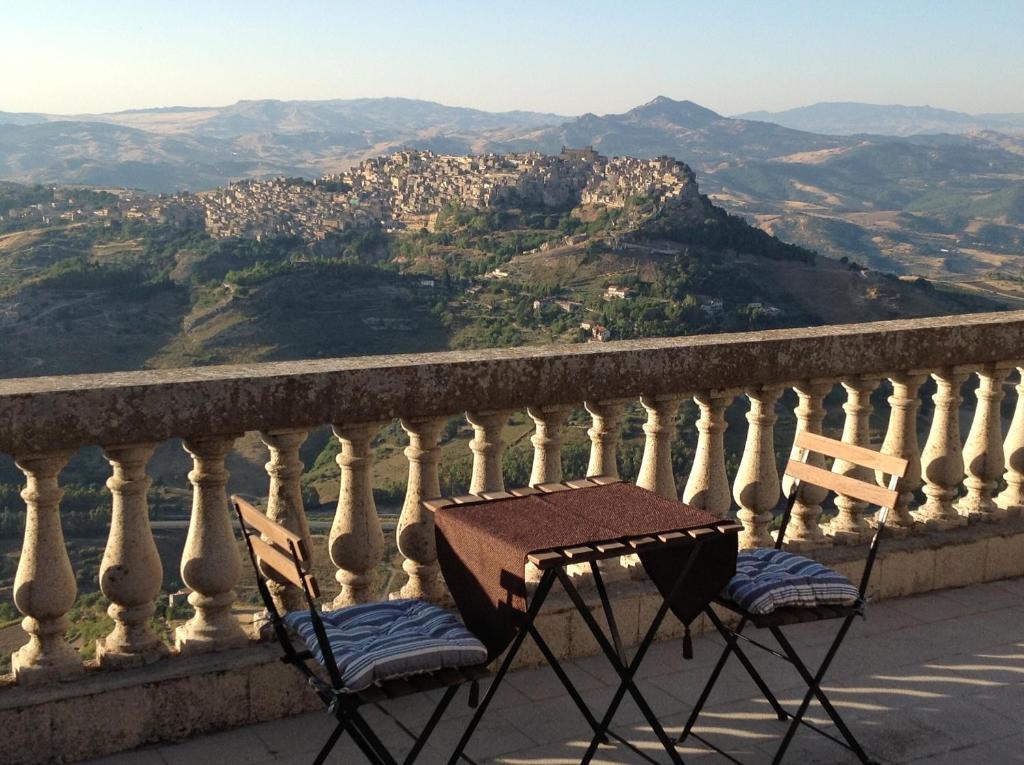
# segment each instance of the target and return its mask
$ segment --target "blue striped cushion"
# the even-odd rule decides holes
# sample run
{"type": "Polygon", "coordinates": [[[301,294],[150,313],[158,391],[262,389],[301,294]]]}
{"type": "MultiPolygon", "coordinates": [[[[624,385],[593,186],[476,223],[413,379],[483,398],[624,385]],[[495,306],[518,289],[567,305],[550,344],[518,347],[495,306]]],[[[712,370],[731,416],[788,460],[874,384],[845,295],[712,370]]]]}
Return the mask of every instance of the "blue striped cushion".
{"type": "Polygon", "coordinates": [[[753,549],[740,552],[737,559],[737,571],[722,595],[750,613],[767,614],[784,607],[813,607],[819,605],[851,605],[859,598],[859,592],[846,577],[813,560],[781,550],[769,549],[753,549]]]}
{"type": "MultiPolygon", "coordinates": [[[[350,691],[362,690],[374,683],[401,676],[442,669],[475,665],[487,660],[487,651],[480,641],[469,632],[454,614],[438,606],[419,600],[398,600],[351,606],[322,613],[324,627],[345,688],[350,691]]],[[[285,614],[284,620],[304,641],[315,658],[322,664],[323,659],[308,610],[285,614]]]]}

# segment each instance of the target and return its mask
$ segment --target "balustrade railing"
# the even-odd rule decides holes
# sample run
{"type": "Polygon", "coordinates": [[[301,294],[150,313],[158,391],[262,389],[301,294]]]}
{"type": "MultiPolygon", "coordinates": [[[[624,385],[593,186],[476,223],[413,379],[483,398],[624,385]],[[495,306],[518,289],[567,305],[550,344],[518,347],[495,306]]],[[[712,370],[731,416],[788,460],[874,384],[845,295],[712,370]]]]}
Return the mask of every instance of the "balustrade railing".
{"type": "MultiPolygon", "coordinates": [[[[723,517],[734,512],[744,527],[743,546],[771,545],[773,516],[788,485],[780,485],[776,432],[781,414],[796,430],[823,431],[829,397],[843,389],[842,439],[912,460],[890,522],[903,534],[1002,518],[1024,506],[1024,311],[858,325],[570,346],[479,351],[0,381],[0,452],[11,454],[25,476],[26,527],[13,593],[29,641],[11,657],[18,683],[50,682],[81,673],[84,664],[65,636],[77,589],[60,524],[60,472],[75,449],[98,444],[110,463],[111,529],[99,577],[115,627],[98,644],[99,667],[120,667],[160,660],[168,654],[213,651],[245,644],[246,636],[232,612],[241,569],[226,493],[226,460],[240,434],[257,431],[269,451],[266,511],[312,544],[302,502],[300,448],[310,430],[330,423],[341,447],[339,501],[326,548],[312,553],[333,562],[339,588],[326,599],[337,606],[367,601],[386,546],[372,490],[374,438],[383,423],[398,417],[407,436],[408,488],[396,534],[407,582],[390,595],[443,600],[430,514],[422,512],[420,500],[439,493],[440,435],[447,418],[464,414],[475,433],[467,445],[473,462],[470,493],[502,491],[503,432],[512,413],[525,411],[534,423],[531,483],[582,477],[562,474],[562,434],[572,410],[584,407],[591,416],[589,473],[616,474],[621,431],[630,402],[639,402],[646,414],[638,484],[667,497],[683,499],[723,517]],[[177,630],[173,652],[158,642],[149,625],[162,574],[148,518],[146,465],[157,444],[178,437],[191,457],[192,511],[180,568],[195,614],[177,630]],[[674,467],[672,449],[680,407],[691,398],[698,404],[693,461],[683,476],[674,467]],[[726,412],[731,405],[746,408],[747,436],[730,487],[725,446],[726,412]],[[966,444],[960,438],[961,385],[973,374],[979,382],[966,444]],[[871,393],[882,384],[891,390],[885,432],[871,431],[871,393]],[[920,397],[930,374],[936,384],[924,447],[918,442],[920,397]],[[1004,441],[1000,406],[1007,377],[1016,366],[1017,397],[1004,441]],[[797,404],[791,413],[781,406],[791,388],[797,404]]],[[[823,495],[809,487],[800,491],[787,542],[794,549],[863,542],[873,521],[860,502],[839,496],[832,520],[823,523],[823,495]]],[[[299,592],[283,581],[272,592],[284,609],[299,605],[299,592]]],[[[856,469],[839,461],[830,469],[852,476],[856,469]]],[[[885,483],[887,476],[856,475],[885,483]]]]}

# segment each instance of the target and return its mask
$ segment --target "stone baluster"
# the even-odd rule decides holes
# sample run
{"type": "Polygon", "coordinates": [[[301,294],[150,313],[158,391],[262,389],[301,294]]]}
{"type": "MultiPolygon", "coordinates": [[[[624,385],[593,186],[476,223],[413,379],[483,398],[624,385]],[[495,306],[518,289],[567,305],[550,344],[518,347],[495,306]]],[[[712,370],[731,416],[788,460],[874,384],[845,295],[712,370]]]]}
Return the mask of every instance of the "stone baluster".
{"type": "Polygon", "coordinates": [[[96,642],[96,654],[100,665],[107,669],[142,665],[156,660],[167,654],[167,648],[149,626],[155,609],[154,601],[160,591],[163,578],[162,565],[150,526],[147,494],[151,481],[146,473],[146,466],[156,446],[152,444],[105,446],[104,455],[112,467],[112,476],[105,482],[112,495],[112,510],[110,532],[99,573],[101,591],[112,602],[107,610],[115,625],[112,631],[96,642]]]}
{"type": "MultiPolygon", "coordinates": [[[[847,395],[843,408],[846,415],[842,437],[842,442],[866,448],[871,448],[870,417],[873,408],[869,397],[879,383],[875,378],[859,377],[842,382],[847,395]]],[[[836,544],[857,544],[869,538],[873,530],[865,517],[869,504],[853,497],[838,494],[835,499],[837,514],[829,526],[829,532],[836,544]]],[[[874,473],[871,469],[837,458],[832,467],[833,473],[873,483],[875,479],[874,473]]]]}
{"type": "Polygon", "coordinates": [[[84,670],[80,658],[64,636],[69,623],[67,614],[75,602],[77,591],[75,578],[66,549],[60,522],[59,505],[63,492],[57,479],[69,456],[65,453],[18,455],[14,461],[26,477],[26,488],[20,493],[26,504],[24,542],[15,576],[13,599],[20,612],[25,615],[21,625],[30,640],[11,655],[12,670],[19,684],[47,683],[68,678],[84,670]]]}
{"type": "Polygon", "coordinates": [[[728,515],[732,505],[731,493],[726,470],[724,443],[724,433],[727,427],[724,414],[734,398],[733,392],[717,391],[707,391],[693,397],[699,408],[700,414],[697,424],[698,436],[693,465],[683,492],[683,501],[692,506],[700,508],[724,518],[728,515]]]}
{"type": "Polygon", "coordinates": [[[341,445],[341,451],[337,458],[341,470],[338,506],[329,537],[330,560],[338,567],[336,578],[342,589],[333,602],[333,608],[374,601],[373,583],[384,552],[384,539],[372,492],[372,453],[371,444],[381,425],[377,422],[334,425],[334,432],[341,445]]]}
{"type": "Polygon", "coordinates": [[[181,563],[182,580],[192,591],[187,601],[196,609],[194,616],[175,630],[175,645],[181,653],[188,654],[227,649],[244,645],[248,638],[231,610],[236,596],[234,589],[241,575],[241,561],[233,530],[232,514],[229,510],[226,492],[228,473],[225,467],[225,459],[238,435],[186,439],[182,445],[193,458],[193,468],[188,477],[193,486],[192,512],[181,563]]]}
{"type": "MultiPolygon", "coordinates": [[[[920,405],[918,390],[928,375],[917,372],[901,372],[890,377],[893,391],[888,400],[890,407],[890,416],[885,437],[880,452],[892,456],[906,459],[908,463],[906,472],[897,484],[898,498],[895,506],[891,508],[887,520],[887,527],[892,534],[902,534],[913,529],[916,523],[910,509],[915,493],[922,485],[920,451],[917,433],[917,415],[920,405]]],[[[877,470],[874,477],[879,485],[887,487],[892,476],[877,470]]]]}
{"type": "Polygon", "coordinates": [[[647,420],[642,428],[646,435],[642,460],[636,484],[665,498],[676,500],[678,496],[672,464],[671,449],[678,411],[684,397],[676,395],[645,396],[641,396],[641,403],[647,412],[647,420]]]}
{"type": "MultiPolygon", "coordinates": [[[[832,540],[823,533],[819,520],[822,511],[821,504],[828,496],[828,491],[812,483],[803,482],[798,486],[797,495],[787,529],[785,542],[787,549],[802,551],[827,544],[832,540]]],[[[797,420],[796,433],[806,432],[821,435],[822,423],[826,413],[823,401],[835,384],[831,381],[807,380],[793,385],[798,397],[798,404],[794,411],[797,420]]],[[[824,469],[826,465],[824,455],[810,450],[806,459],[807,464],[824,469]]],[[[783,479],[782,488],[784,496],[789,497],[795,480],[786,475],[783,479]]]]}
{"type": "Polygon", "coordinates": [[[1024,505],[1024,367],[1017,367],[1020,377],[1016,388],[1017,398],[1013,415],[1004,444],[1004,454],[1006,465],[1004,476],[1007,486],[996,498],[996,503],[999,508],[1011,515],[1019,515],[1024,505]]]}
{"type": "MultiPolygon", "coordinates": [[[[304,465],[299,455],[299,450],[308,437],[308,431],[300,429],[261,432],[261,438],[269,450],[270,458],[265,467],[269,480],[266,515],[299,536],[304,542],[308,552],[312,555],[312,542],[302,496],[301,481],[304,465]]],[[[277,607],[283,612],[306,609],[308,605],[301,589],[276,575],[268,568],[264,567],[263,572],[268,575],[268,587],[277,607]]]]}
{"type": "Polygon", "coordinates": [[[585,407],[592,417],[592,425],[587,432],[591,442],[591,446],[587,476],[603,475],[618,478],[617,451],[626,406],[629,399],[615,399],[604,401],[586,401],[585,407]]]}
{"type": "Polygon", "coordinates": [[[439,603],[445,599],[445,590],[441,579],[435,544],[433,513],[423,508],[421,501],[439,496],[440,492],[438,470],[440,455],[439,437],[446,418],[412,418],[402,420],[402,426],[409,436],[410,442],[404,452],[409,464],[407,490],[397,530],[398,549],[404,557],[402,566],[408,577],[404,586],[390,597],[417,598],[439,603]]]}
{"type": "Polygon", "coordinates": [[[926,503],[913,514],[916,520],[925,523],[928,528],[945,529],[965,525],[966,519],[958,514],[954,506],[964,474],[964,462],[962,458],[959,424],[960,389],[968,373],[952,369],[946,369],[931,375],[938,385],[933,399],[935,405],[930,429],[921,457],[926,503]]]}
{"type": "Polygon", "coordinates": [[[780,497],[780,483],[774,452],[774,425],[777,419],[774,409],[782,388],[763,386],[745,389],[751,407],[746,415],[748,427],[744,449],[734,485],[734,499],[740,508],[737,512],[737,518],[745,528],[740,534],[739,543],[741,548],[764,547],[772,545],[773,541],[768,531],[773,511],[780,497]]]}
{"type": "Polygon", "coordinates": [[[1000,405],[1004,396],[1003,385],[1010,368],[1005,365],[989,365],[976,372],[979,379],[979,385],[975,392],[977,403],[969,432],[963,447],[963,456],[967,476],[965,482],[966,494],[957,505],[958,512],[970,521],[987,521],[1006,516],[997,506],[994,497],[1005,466],[1000,405]]]}
{"type": "Polygon", "coordinates": [[[469,492],[475,494],[494,491],[501,491],[505,490],[502,463],[505,445],[502,439],[502,432],[508,421],[511,412],[505,411],[495,412],[467,412],[466,417],[474,429],[474,437],[468,444],[473,453],[473,468],[469,492]]]}
{"type": "Polygon", "coordinates": [[[573,409],[565,406],[529,406],[527,412],[534,422],[536,430],[530,440],[534,447],[534,456],[530,481],[531,486],[562,481],[561,448],[561,428],[573,409]]]}

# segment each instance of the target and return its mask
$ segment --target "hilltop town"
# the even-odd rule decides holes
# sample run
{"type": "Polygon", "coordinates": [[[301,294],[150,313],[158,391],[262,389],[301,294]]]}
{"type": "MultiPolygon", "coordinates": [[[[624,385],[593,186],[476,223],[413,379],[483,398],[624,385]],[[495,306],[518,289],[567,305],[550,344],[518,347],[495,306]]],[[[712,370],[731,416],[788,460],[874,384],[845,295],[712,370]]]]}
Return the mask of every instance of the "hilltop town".
{"type": "Polygon", "coordinates": [[[218,237],[294,236],[309,240],[322,239],[334,232],[380,225],[387,229],[422,227],[432,231],[435,216],[446,205],[481,210],[511,208],[566,211],[582,204],[621,208],[632,198],[643,197],[659,207],[692,208],[700,202],[693,170],[668,156],[650,160],[621,157],[609,159],[588,148],[580,150],[564,149],[558,156],[535,153],[444,156],[425,151],[402,151],[366,160],[347,173],[325,177],[312,182],[295,179],[238,182],[193,198],[203,209],[207,231],[218,237]]]}
{"type": "Polygon", "coordinates": [[[623,209],[630,200],[644,199],[657,209],[690,210],[698,220],[701,205],[694,172],[685,164],[668,157],[647,160],[628,157],[606,158],[589,147],[582,149],[564,149],[557,156],[537,153],[466,155],[441,155],[426,151],[407,150],[366,160],[348,172],[313,180],[286,178],[241,181],[201,194],[148,195],[128,191],[103,195],[101,205],[69,191],[54,201],[10,209],[5,216],[7,223],[48,224],[55,219],[71,222],[98,218],[103,221],[134,220],[202,227],[215,238],[253,238],[294,237],[308,241],[323,240],[333,233],[379,226],[386,230],[432,228],[438,212],[447,206],[483,210],[514,208],[564,212],[583,204],[623,209]]]}

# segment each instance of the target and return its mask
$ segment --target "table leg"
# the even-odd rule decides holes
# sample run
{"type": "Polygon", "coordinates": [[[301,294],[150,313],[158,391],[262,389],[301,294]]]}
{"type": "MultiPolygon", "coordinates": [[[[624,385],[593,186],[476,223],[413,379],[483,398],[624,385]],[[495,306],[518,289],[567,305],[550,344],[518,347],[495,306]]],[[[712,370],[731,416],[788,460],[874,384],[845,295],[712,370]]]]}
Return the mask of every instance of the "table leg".
{"type": "MultiPolygon", "coordinates": [[[[560,571],[560,580],[608,659],[619,676],[621,682],[601,722],[600,734],[606,733],[625,694],[629,693],[661,742],[672,762],[678,765],[682,763],[681,757],[634,682],[634,678],[668,611],[671,603],[678,593],[698,556],[702,543],[698,539],[691,548],[688,556],[668,594],[664,599],[628,666],[620,660],[615,648],[608,641],[567,576],[560,571]]],[[[581,765],[587,765],[593,758],[601,741],[596,734],[581,761],[581,765]]]]}
{"type": "MultiPolygon", "coordinates": [[[[620,660],[615,649],[603,632],[569,578],[562,569],[557,569],[559,578],[572,601],[595,638],[612,667],[619,676],[620,684],[594,738],[580,763],[585,765],[591,761],[601,741],[600,737],[606,734],[619,705],[627,692],[631,695],[643,715],[665,749],[674,765],[682,765],[683,761],[643,696],[633,681],[633,677],[653,637],[653,633],[647,637],[627,669],[620,660]]],[[[655,633],[667,609],[660,609],[653,626],[655,633]]]]}
{"type": "Polygon", "coordinates": [[[537,615],[551,589],[555,579],[555,570],[549,570],[544,573],[533,596],[526,614],[524,627],[517,632],[500,666],[478,706],[456,748],[448,761],[448,765],[456,765],[463,752],[511,665],[522,644],[532,628],[537,615]]]}

